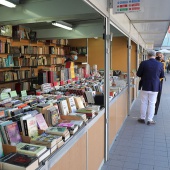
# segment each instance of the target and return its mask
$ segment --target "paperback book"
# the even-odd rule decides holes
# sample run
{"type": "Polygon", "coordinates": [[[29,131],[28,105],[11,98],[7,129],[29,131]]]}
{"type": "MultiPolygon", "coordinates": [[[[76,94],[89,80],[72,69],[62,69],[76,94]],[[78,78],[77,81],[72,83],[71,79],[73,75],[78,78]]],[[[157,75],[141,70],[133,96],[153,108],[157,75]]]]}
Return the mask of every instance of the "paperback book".
{"type": "Polygon", "coordinates": [[[2,168],[2,169],[7,170],[32,170],[38,168],[39,164],[38,163],[38,159],[35,157],[30,156],[18,153],[11,153],[7,155],[0,159],[1,164],[2,168]]]}

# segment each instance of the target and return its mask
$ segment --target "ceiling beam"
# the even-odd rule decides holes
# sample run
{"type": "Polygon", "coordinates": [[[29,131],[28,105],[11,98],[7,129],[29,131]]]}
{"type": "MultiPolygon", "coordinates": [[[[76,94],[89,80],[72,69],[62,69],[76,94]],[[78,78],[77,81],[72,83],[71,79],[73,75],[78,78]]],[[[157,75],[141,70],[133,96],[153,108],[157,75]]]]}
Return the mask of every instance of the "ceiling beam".
{"type": "Polygon", "coordinates": [[[162,35],[166,34],[166,32],[139,32],[139,34],[160,34],[158,35],[162,34],[164,34],[162,35]]]}
{"type": "Polygon", "coordinates": [[[170,20],[132,20],[129,22],[134,23],[146,23],[159,22],[170,22],[170,20]]]}

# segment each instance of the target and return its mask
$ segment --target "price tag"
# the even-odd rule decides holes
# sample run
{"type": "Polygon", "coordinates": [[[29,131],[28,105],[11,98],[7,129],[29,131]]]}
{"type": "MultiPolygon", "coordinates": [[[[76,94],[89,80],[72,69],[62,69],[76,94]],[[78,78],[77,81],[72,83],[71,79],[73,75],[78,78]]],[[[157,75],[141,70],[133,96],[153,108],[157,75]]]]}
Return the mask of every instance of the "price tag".
{"type": "Polygon", "coordinates": [[[1,93],[1,100],[4,100],[10,98],[8,93],[1,93]]]}
{"type": "Polygon", "coordinates": [[[10,94],[11,97],[17,97],[17,95],[16,91],[11,91],[10,94]]]}
{"type": "Polygon", "coordinates": [[[24,91],[21,91],[21,96],[23,97],[27,97],[27,93],[26,90],[22,90],[24,91]]]}

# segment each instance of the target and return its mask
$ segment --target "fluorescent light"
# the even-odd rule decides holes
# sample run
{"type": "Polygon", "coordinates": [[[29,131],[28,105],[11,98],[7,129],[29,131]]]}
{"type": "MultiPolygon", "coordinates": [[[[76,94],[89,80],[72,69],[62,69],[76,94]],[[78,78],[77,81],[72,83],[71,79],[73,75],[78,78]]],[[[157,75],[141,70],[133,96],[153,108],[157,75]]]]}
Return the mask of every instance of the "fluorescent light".
{"type": "Polygon", "coordinates": [[[0,4],[1,4],[7,7],[14,8],[16,7],[16,5],[6,0],[0,0],[0,4]]]}
{"type": "Polygon", "coordinates": [[[60,27],[68,30],[72,30],[72,25],[62,21],[58,21],[56,22],[52,22],[52,25],[60,27]]]}

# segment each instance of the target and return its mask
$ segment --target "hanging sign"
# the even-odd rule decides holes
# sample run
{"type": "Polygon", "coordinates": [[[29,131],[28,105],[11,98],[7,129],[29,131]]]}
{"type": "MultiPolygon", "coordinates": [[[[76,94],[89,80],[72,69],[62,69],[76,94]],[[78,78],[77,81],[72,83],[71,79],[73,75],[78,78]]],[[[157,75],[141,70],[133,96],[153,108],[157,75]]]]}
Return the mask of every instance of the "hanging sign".
{"type": "Polygon", "coordinates": [[[113,13],[122,13],[135,12],[139,12],[141,9],[141,0],[113,0],[113,13]]]}

